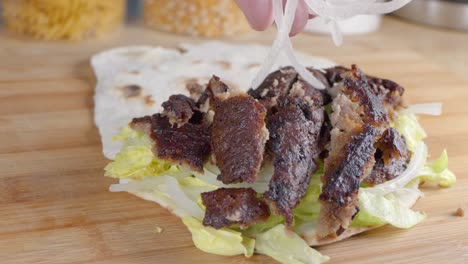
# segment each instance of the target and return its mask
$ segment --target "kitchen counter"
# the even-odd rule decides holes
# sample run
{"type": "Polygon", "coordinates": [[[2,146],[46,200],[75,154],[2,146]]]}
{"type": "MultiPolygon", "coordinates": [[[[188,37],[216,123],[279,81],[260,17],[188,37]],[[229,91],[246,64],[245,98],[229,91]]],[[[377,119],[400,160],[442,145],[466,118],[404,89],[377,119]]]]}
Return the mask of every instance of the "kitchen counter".
{"type": "MultiPolygon", "coordinates": [[[[90,56],[99,51],[117,46],[141,44],[173,47],[179,42],[204,41],[150,31],[137,25],[130,25],[106,39],[72,43],[28,41],[0,31],[0,258],[2,263],[178,263],[272,263],[271,259],[261,256],[255,256],[248,260],[241,257],[228,258],[206,254],[194,248],[188,232],[178,219],[157,205],[123,193],[108,193],[107,188],[115,180],[103,177],[103,168],[107,162],[101,152],[100,138],[93,122],[93,92],[95,81],[89,62],[90,56]],[[164,232],[154,232],[160,226],[164,232]]],[[[320,247],[319,251],[332,257],[331,263],[468,263],[468,217],[453,216],[458,207],[468,208],[468,178],[466,171],[468,135],[468,34],[418,26],[387,17],[380,32],[371,35],[346,37],[342,47],[334,47],[329,37],[304,34],[292,39],[296,49],[317,56],[323,56],[345,65],[356,63],[370,74],[395,80],[406,87],[405,97],[413,103],[444,102],[444,114],[439,117],[422,117],[421,122],[430,135],[426,140],[433,158],[447,147],[450,158],[450,168],[458,175],[458,182],[452,189],[426,188],[426,197],[417,203],[416,209],[427,213],[427,220],[410,230],[399,230],[389,227],[383,227],[335,244],[320,247]]],[[[227,40],[242,43],[253,42],[271,45],[275,30],[237,37],[227,40]]]]}

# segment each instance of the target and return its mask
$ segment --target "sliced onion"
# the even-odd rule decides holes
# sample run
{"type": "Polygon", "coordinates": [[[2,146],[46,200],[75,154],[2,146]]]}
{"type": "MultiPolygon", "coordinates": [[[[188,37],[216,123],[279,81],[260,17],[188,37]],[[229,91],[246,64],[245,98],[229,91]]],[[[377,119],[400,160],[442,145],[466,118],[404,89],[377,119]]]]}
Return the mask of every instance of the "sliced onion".
{"type": "Polygon", "coordinates": [[[123,192],[121,191],[132,192],[159,191],[168,194],[166,198],[170,200],[176,207],[172,209],[178,210],[183,215],[196,217],[201,219],[204,215],[204,213],[201,209],[196,202],[189,198],[187,194],[183,190],[180,185],[177,179],[171,176],[158,176],[150,178],[139,181],[133,181],[126,183],[112,184],[109,189],[112,192],[123,192]]]}
{"type": "Polygon", "coordinates": [[[191,216],[201,219],[204,217],[204,213],[195,201],[191,200],[185,193],[180,186],[179,182],[175,178],[168,176],[162,176],[166,178],[166,188],[161,190],[169,195],[179,209],[181,209],[188,213],[191,216]]]}
{"type": "Polygon", "coordinates": [[[350,1],[346,2],[342,1],[337,1],[309,0],[305,0],[305,1],[309,8],[316,15],[325,18],[333,20],[341,20],[350,18],[359,15],[372,15],[389,13],[399,9],[410,2],[412,0],[395,0],[384,2],[380,2],[379,0],[369,1],[350,1]]]}
{"type": "Polygon", "coordinates": [[[295,56],[289,36],[294,19],[296,9],[298,4],[298,0],[291,0],[286,2],[285,10],[283,15],[283,0],[273,0],[273,11],[275,22],[278,28],[277,34],[270,51],[261,68],[253,80],[252,84],[252,88],[257,88],[263,81],[269,73],[280,52],[284,49],[284,51],[288,57],[292,65],[298,72],[301,77],[312,85],[320,89],[324,89],[324,85],[316,78],[299,62],[295,56]]]}
{"type": "Polygon", "coordinates": [[[341,46],[343,42],[343,36],[340,28],[339,25],[336,20],[334,20],[329,22],[330,24],[330,29],[333,41],[336,46],[341,46]]]}
{"type": "Polygon", "coordinates": [[[277,33],[271,49],[264,62],[261,68],[253,80],[252,84],[252,88],[256,89],[263,81],[269,73],[278,56],[283,48],[285,39],[290,37],[288,35],[290,31],[298,1],[294,0],[289,1],[286,3],[285,14],[285,19],[283,19],[283,11],[282,0],[273,0],[273,13],[275,18],[275,22],[277,26],[277,33]],[[294,6],[294,11],[291,16],[291,10],[294,6]],[[287,14],[289,17],[289,22],[288,19],[287,14]]]}
{"type": "Polygon", "coordinates": [[[427,155],[427,146],[421,141],[416,147],[411,160],[407,168],[401,175],[396,178],[386,182],[373,187],[367,188],[361,188],[365,191],[371,192],[376,194],[383,195],[394,192],[398,190],[403,188],[416,177],[417,177],[419,172],[424,165],[426,161],[427,155]]]}
{"type": "Polygon", "coordinates": [[[287,39],[284,48],[287,55],[292,65],[296,70],[301,77],[307,82],[313,86],[318,89],[325,89],[325,85],[321,82],[309,71],[298,61],[294,54],[293,48],[290,39],[287,39]]]}
{"type": "Polygon", "coordinates": [[[330,31],[335,45],[338,46],[342,44],[342,34],[339,28],[337,21],[347,19],[359,15],[372,15],[389,13],[399,9],[410,2],[412,0],[394,0],[383,2],[379,0],[305,0],[310,13],[323,18],[327,21],[330,21],[330,31]]]}
{"type": "Polygon", "coordinates": [[[147,179],[139,181],[128,181],[110,185],[109,190],[111,192],[120,192],[137,191],[152,190],[157,189],[163,182],[164,184],[164,178],[159,177],[155,177],[153,178],[147,179]]]}
{"type": "Polygon", "coordinates": [[[438,102],[434,103],[430,103],[418,104],[412,105],[403,111],[404,113],[419,114],[424,114],[429,115],[438,116],[442,114],[442,103],[438,102]]]}

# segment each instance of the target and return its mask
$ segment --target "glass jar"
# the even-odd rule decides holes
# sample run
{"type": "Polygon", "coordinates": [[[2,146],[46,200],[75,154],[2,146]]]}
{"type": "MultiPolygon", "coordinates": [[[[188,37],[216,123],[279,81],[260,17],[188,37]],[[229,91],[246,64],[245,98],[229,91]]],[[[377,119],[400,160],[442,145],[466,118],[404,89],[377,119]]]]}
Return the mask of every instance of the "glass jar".
{"type": "Polygon", "coordinates": [[[233,0],[144,0],[143,5],[143,12],[145,24],[150,27],[159,30],[186,35],[210,37],[228,36],[248,31],[250,30],[248,23],[240,10],[233,0]]]}
{"type": "Polygon", "coordinates": [[[125,12],[125,0],[3,0],[3,17],[4,23],[7,29],[15,33],[39,39],[54,40],[78,40],[99,37],[121,25],[125,12]]]}

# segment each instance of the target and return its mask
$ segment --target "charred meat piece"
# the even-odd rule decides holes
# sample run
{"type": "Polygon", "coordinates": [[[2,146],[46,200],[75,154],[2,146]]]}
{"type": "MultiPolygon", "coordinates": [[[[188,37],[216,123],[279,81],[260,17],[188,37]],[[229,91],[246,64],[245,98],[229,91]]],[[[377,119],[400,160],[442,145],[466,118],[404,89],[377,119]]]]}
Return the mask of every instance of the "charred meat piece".
{"type": "Polygon", "coordinates": [[[374,155],[376,151],[375,144],[389,125],[387,113],[380,100],[372,91],[365,76],[353,65],[353,71],[341,75],[343,79],[343,86],[332,102],[332,113],[330,117],[332,128],[330,135],[330,143],[328,156],[325,160],[322,192],[320,199],[322,206],[319,223],[319,235],[323,237],[330,235],[334,236],[342,233],[349,225],[353,217],[358,211],[357,199],[360,182],[369,175],[375,163],[374,155]]]}
{"type": "Polygon", "coordinates": [[[364,115],[362,118],[365,123],[370,123],[375,126],[388,125],[388,118],[386,109],[383,107],[382,102],[375,93],[372,92],[368,81],[366,76],[354,65],[352,67],[352,71],[347,73],[347,75],[343,81],[343,93],[347,95],[353,102],[358,102],[362,107],[364,111],[364,115]]]}
{"type": "MultiPolygon", "coordinates": [[[[306,100],[309,104],[314,106],[319,107],[323,106],[329,103],[331,99],[329,95],[326,92],[326,90],[321,90],[317,89],[303,79],[299,75],[297,80],[292,86],[288,94],[291,96],[302,98],[306,100]]],[[[316,76],[324,76],[319,70],[312,70],[319,73],[313,75],[320,79],[319,80],[323,81],[327,88],[326,80],[323,80],[316,76]]],[[[310,68],[309,71],[312,71],[310,68]]]]}
{"type": "Polygon", "coordinates": [[[304,195],[309,183],[311,175],[317,168],[317,164],[316,160],[320,152],[318,141],[324,117],[324,111],[322,107],[316,108],[308,104],[304,99],[291,97],[280,97],[278,100],[278,111],[268,118],[268,129],[270,133],[270,137],[267,143],[267,150],[273,159],[274,173],[269,184],[269,188],[264,195],[270,205],[279,214],[284,216],[288,226],[291,226],[293,221],[293,214],[292,210],[296,207],[304,195]]]}
{"type": "MultiPolygon", "coordinates": [[[[404,88],[398,84],[390,80],[375,77],[367,75],[366,76],[372,92],[378,96],[383,102],[383,105],[388,108],[398,109],[404,105],[402,97],[404,92],[404,88]]],[[[342,82],[344,78],[342,75],[352,70],[342,66],[336,66],[325,70],[325,75],[331,87],[338,83],[342,82]]]]}
{"type": "MultiPolygon", "coordinates": [[[[289,92],[289,96],[296,98],[300,98],[302,102],[306,103],[308,109],[317,112],[318,108],[323,109],[322,107],[329,103],[331,101],[331,97],[327,94],[326,90],[320,90],[315,88],[311,85],[298,76],[298,79],[293,85],[289,92]]],[[[323,115],[323,119],[318,143],[318,147],[321,151],[320,156],[323,157],[327,155],[326,147],[330,139],[331,124],[328,115],[323,111],[319,111],[320,115],[323,115]]],[[[329,87],[323,73],[319,70],[308,68],[320,81],[324,82],[326,89],[329,89],[329,87]]],[[[303,105],[301,108],[304,109],[303,105]]],[[[304,112],[307,114],[307,111],[304,112]]]]}
{"type": "Polygon", "coordinates": [[[212,124],[214,116],[214,110],[216,102],[220,102],[228,98],[242,93],[236,89],[229,87],[225,83],[221,81],[219,77],[213,75],[213,76],[209,81],[206,88],[200,96],[197,102],[197,106],[199,107],[201,113],[203,113],[203,119],[206,124],[212,124]]]}
{"type": "Polygon", "coordinates": [[[206,212],[203,221],[203,225],[213,227],[217,229],[234,225],[239,225],[242,227],[246,227],[267,220],[270,214],[269,208],[266,203],[257,197],[257,193],[252,188],[220,188],[210,192],[201,193],[202,201],[206,208],[206,212]]]}
{"type": "Polygon", "coordinates": [[[201,96],[206,89],[206,85],[204,85],[200,84],[199,80],[195,79],[190,79],[186,81],[185,87],[186,89],[189,93],[191,98],[195,100],[196,101],[198,101],[201,96]]]}
{"type": "Polygon", "coordinates": [[[180,127],[186,124],[191,119],[195,112],[198,112],[198,107],[193,99],[181,94],[176,95],[169,96],[169,100],[163,103],[162,106],[164,110],[162,114],[168,118],[171,125],[176,125],[180,127]]]}
{"type": "Polygon", "coordinates": [[[221,101],[238,93],[240,93],[229,87],[225,83],[221,81],[219,77],[213,75],[211,79],[210,79],[206,88],[199,98],[197,104],[200,108],[202,112],[206,112],[214,107],[214,101],[221,101]]]}
{"type": "MultiPolygon", "coordinates": [[[[313,100],[315,105],[323,105],[329,102],[329,97],[325,91],[320,91],[302,79],[297,73],[293,67],[289,66],[281,69],[270,74],[258,88],[249,90],[248,94],[257,99],[264,105],[269,113],[275,112],[278,98],[282,96],[290,95],[308,98],[308,100],[313,100]]],[[[329,84],[325,74],[320,70],[312,68],[307,69],[320,81],[324,84],[327,89],[329,88],[329,84]]]]}
{"type": "Polygon", "coordinates": [[[400,175],[406,168],[410,157],[410,153],[407,148],[405,140],[394,128],[389,128],[384,133],[381,139],[377,143],[377,149],[375,157],[376,163],[372,171],[369,176],[365,178],[363,182],[371,186],[376,185],[395,178],[400,175]]]}
{"type": "Polygon", "coordinates": [[[330,235],[334,236],[339,235],[349,226],[354,216],[359,211],[358,204],[358,194],[361,177],[371,170],[374,163],[374,155],[375,149],[374,145],[380,133],[377,129],[367,124],[360,133],[352,137],[350,142],[346,144],[342,155],[337,156],[331,155],[326,161],[322,192],[319,198],[322,206],[321,208],[318,232],[319,236],[324,237],[330,235]]]}
{"type": "MultiPolygon", "coordinates": [[[[326,71],[322,69],[317,69],[310,67],[308,67],[307,70],[313,74],[320,82],[324,84],[325,88],[326,89],[330,88],[330,84],[326,75],[326,71]]],[[[299,79],[301,79],[300,77],[299,79]]],[[[316,88],[315,86],[314,88],[316,88]]]]}
{"type": "Polygon", "coordinates": [[[252,183],[256,180],[256,176],[262,163],[265,143],[268,138],[268,131],[266,130],[265,123],[266,110],[262,105],[253,98],[247,95],[238,95],[222,101],[215,101],[215,114],[212,126],[212,136],[211,141],[213,152],[215,156],[216,164],[220,169],[221,173],[217,178],[225,184],[245,182],[244,181],[252,183]]]}
{"type": "Polygon", "coordinates": [[[398,84],[390,80],[373,77],[369,76],[370,83],[374,93],[378,94],[382,98],[384,105],[387,105],[395,107],[399,107],[403,105],[402,98],[404,92],[404,88],[398,84]]]}
{"type": "Polygon", "coordinates": [[[140,118],[134,118],[130,124],[133,129],[146,133],[152,140],[154,145],[153,152],[157,158],[180,164],[188,165],[191,169],[202,172],[204,163],[208,158],[210,154],[210,130],[208,126],[204,124],[196,124],[188,123],[181,127],[173,127],[170,123],[169,119],[158,113],[153,115],[140,118]]]}
{"type": "Polygon", "coordinates": [[[343,66],[336,66],[334,67],[325,69],[325,76],[329,83],[329,86],[332,86],[337,83],[342,81],[343,79],[342,73],[343,74],[350,71],[350,69],[343,66]]]}
{"type": "Polygon", "coordinates": [[[250,89],[247,93],[256,99],[269,111],[272,107],[276,105],[278,97],[283,95],[287,95],[292,85],[296,80],[298,75],[294,68],[290,66],[284,67],[274,72],[270,73],[260,85],[257,89],[250,89]]]}

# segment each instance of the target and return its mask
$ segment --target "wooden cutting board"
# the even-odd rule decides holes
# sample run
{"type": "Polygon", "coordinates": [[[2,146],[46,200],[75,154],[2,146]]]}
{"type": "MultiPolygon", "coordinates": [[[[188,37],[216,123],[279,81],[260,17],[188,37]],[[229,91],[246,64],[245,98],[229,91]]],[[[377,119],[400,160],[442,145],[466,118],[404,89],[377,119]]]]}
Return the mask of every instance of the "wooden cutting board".
{"type": "MultiPolygon", "coordinates": [[[[198,251],[192,244],[190,236],[179,220],[157,205],[123,193],[108,193],[107,188],[114,180],[103,177],[103,168],[107,162],[101,153],[100,139],[93,123],[93,98],[94,78],[89,65],[89,58],[93,53],[116,46],[139,44],[174,46],[179,42],[202,41],[153,32],[136,26],[123,29],[120,33],[105,40],[74,43],[27,42],[2,33],[0,37],[0,263],[240,263],[273,263],[271,259],[259,255],[251,258],[214,256],[198,251]],[[156,232],[156,227],[162,227],[163,233],[156,232]]],[[[333,47],[329,38],[303,35],[294,39],[295,48],[316,55],[325,56],[343,64],[357,63],[368,73],[396,80],[407,88],[406,97],[413,103],[440,101],[444,103],[444,115],[439,117],[423,117],[421,121],[429,133],[428,144],[433,157],[447,147],[450,158],[450,167],[458,176],[458,183],[451,189],[428,189],[425,198],[417,203],[416,208],[427,213],[427,220],[413,229],[403,230],[387,227],[377,229],[336,244],[320,247],[319,251],[332,257],[331,263],[468,263],[468,217],[459,217],[452,215],[459,206],[467,209],[468,201],[467,151],[468,143],[468,80],[453,63],[468,56],[468,35],[421,28],[386,18],[383,30],[379,33],[367,36],[345,38],[345,45],[339,48],[333,47]],[[436,44],[431,48],[427,41],[436,44]]],[[[271,43],[274,31],[236,37],[230,41],[243,42],[271,43]]]]}

